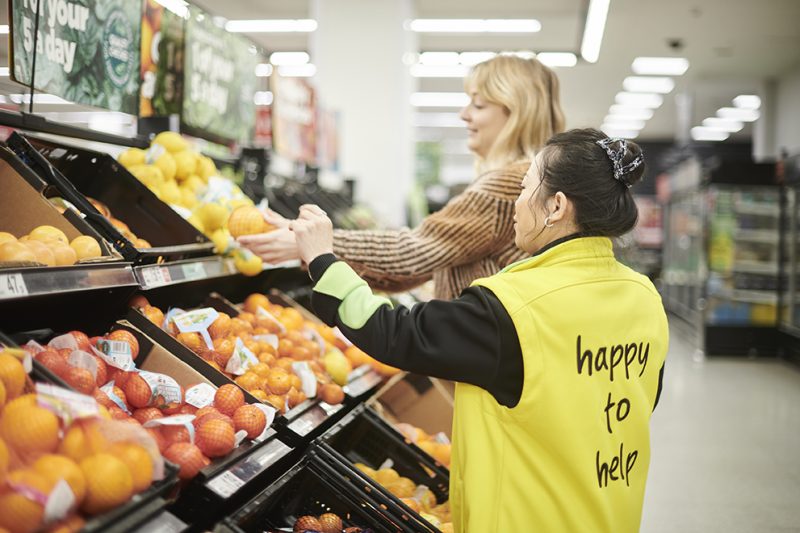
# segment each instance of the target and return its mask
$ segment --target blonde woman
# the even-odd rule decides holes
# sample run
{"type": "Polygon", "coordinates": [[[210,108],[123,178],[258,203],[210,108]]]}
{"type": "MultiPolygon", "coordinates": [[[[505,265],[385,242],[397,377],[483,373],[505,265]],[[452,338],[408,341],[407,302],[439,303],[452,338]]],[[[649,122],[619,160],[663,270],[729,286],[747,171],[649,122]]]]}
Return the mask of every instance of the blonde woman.
{"type": "MultiPolygon", "coordinates": [[[[554,72],[536,60],[501,55],[475,66],[463,83],[471,102],[459,114],[468,128],[468,148],[475,154],[477,177],[463,193],[455,197],[441,210],[427,217],[414,229],[367,231],[337,230],[334,235],[334,251],[337,257],[347,262],[375,289],[393,292],[407,290],[433,279],[435,298],[453,299],[475,279],[491,275],[523,256],[514,244],[513,211],[523,177],[536,153],[552,135],[564,129],[564,118],[560,105],[558,80],[554,72]]],[[[270,233],[240,238],[240,242],[268,262],[273,263],[300,258],[295,238],[287,226],[289,222],[276,215],[270,215],[268,220],[281,229],[270,233]]]]}

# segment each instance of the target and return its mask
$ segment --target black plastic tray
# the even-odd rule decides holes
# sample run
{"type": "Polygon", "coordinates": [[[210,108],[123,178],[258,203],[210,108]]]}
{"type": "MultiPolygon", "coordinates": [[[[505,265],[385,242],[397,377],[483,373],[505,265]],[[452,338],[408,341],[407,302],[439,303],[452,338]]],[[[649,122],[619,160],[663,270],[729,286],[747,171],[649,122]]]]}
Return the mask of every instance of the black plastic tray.
{"type": "Polygon", "coordinates": [[[416,530],[396,519],[376,500],[340,475],[312,449],[303,459],[276,482],[221,523],[216,530],[240,533],[290,531],[298,517],[306,515],[318,516],[329,511],[339,515],[346,527],[354,526],[371,529],[377,533],[411,532],[416,530]]]}
{"type": "Polygon", "coordinates": [[[39,138],[13,133],[6,142],[7,146],[63,198],[70,202],[86,215],[86,220],[105,238],[112,242],[125,259],[140,264],[183,259],[200,256],[213,255],[213,243],[154,194],[108,154],[61,144],[39,138]],[[116,217],[125,222],[138,237],[146,239],[154,247],[146,249],[138,249],[126,238],[87,200],[87,196],[94,198],[108,206],[116,217]]]}
{"type": "Polygon", "coordinates": [[[381,485],[356,468],[354,463],[362,463],[377,470],[386,459],[391,459],[393,463],[392,468],[398,472],[400,476],[409,478],[417,485],[425,485],[433,492],[439,505],[449,500],[449,472],[416,446],[407,442],[392,428],[378,416],[362,405],[318,441],[320,452],[326,455],[330,463],[337,465],[350,480],[370,488],[380,494],[384,500],[390,502],[390,506],[398,511],[398,517],[413,523],[417,531],[429,531],[434,532],[438,530],[381,485]]]}

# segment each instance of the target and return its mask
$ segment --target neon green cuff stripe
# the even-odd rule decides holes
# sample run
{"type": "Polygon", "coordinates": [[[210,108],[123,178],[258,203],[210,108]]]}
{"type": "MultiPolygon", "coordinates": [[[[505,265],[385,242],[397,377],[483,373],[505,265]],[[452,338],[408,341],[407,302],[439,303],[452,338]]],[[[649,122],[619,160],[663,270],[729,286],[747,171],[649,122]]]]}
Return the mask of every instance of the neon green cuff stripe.
{"type": "Polygon", "coordinates": [[[380,306],[387,305],[392,306],[391,302],[386,298],[375,296],[370,289],[367,283],[348,265],[342,261],[337,261],[328,268],[315,286],[313,291],[340,299],[341,303],[338,310],[338,315],[344,325],[352,329],[361,329],[380,306]]]}

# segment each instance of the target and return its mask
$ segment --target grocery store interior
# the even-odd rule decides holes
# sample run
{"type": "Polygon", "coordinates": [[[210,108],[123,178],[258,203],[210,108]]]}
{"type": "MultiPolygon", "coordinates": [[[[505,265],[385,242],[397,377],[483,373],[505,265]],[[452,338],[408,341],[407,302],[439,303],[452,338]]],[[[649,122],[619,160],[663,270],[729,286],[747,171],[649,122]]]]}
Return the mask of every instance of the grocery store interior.
{"type": "MultiPolygon", "coordinates": [[[[494,0],[1,0],[0,38],[0,532],[70,531],[361,532],[474,532],[483,531],[800,532],[800,270],[800,3],[796,0],[494,0]],[[658,385],[657,402],[637,452],[610,451],[604,491],[598,450],[583,470],[544,462],[580,460],[548,449],[552,438],[516,460],[540,466],[543,480],[492,478],[496,440],[481,436],[458,405],[480,402],[483,427],[507,429],[516,416],[492,388],[454,385],[453,381],[397,368],[359,330],[377,325],[372,316],[355,327],[343,317],[351,296],[315,287],[344,269],[317,274],[300,253],[288,224],[306,203],[320,206],[333,223],[333,252],[396,308],[424,309],[427,301],[454,298],[476,278],[492,275],[526,253],[518,250],[458,258],[514,199],[483,204],[482,189],[500,127],[487,133],[485,105],[514,117],[516,109],[477,90],[472,73],[507,55],[552,73],[566,129],[595,128],[621,148],[620,162],[638,144],[646,165],[641,181],[629,188],[639,214],[634,228],[612,240],[615,258],[652,282],[667,315],[669,337],[662,374],[646,377],[658,385]],[[477,497],[474,465],[499,503],[477,497]],[[312,306],[312,300],[343,300],[337,316],[312,306]],[[629,477],[637,457],[646,464],[646,485],[629,477]],[[590,488],[576,479],[591,469],[590,488]]],[[[542,142],[504,162],[525,161],[512,193],[542,142]]],[[[419,324],[420,348],[429,354],[436,335],[419,324]]],[[[610,402],[586,435],[609,423],[610,402]]],[[[524,81],[526,98],[537,98],[538,81],[524,81]]],[[[451,370],[472,354],[448,354],[451,370]]],[[[572,239],[540,254],[546,255],[588,239],[572,239]]],[[[518,405],[530,395],[527,369],[518,405]]],[[[498,79],[499,94],[519,80],[498,79]]]]}

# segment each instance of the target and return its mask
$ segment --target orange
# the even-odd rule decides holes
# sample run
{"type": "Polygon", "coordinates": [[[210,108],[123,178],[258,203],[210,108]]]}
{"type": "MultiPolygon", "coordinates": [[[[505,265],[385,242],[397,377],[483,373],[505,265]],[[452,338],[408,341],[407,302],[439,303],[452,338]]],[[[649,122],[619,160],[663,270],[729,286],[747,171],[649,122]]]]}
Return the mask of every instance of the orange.
{"type": "Polygon", "coordinates": [[[9,446],[15,450],[20,456],[32,456],[42,453],[54,452],[59,442],[59,420],[51,411],[37,406],[20,405],[14,406],[6,406],[0,419],[0,434],[9,446]]]}
{"type": "Polygon", "coordinates": [[[265,220],[263,215],[257,207],[245,205],[238,207],[231,212],[227,225],[230,233],[235,238],[246,235],[250,235],[262,233],[275,229],[265,220]]]}
{"type": "Polygon", "coordinates": [[[96,377],[95,382],[98,387],[103,386],[107,381],[108,366],[103,359],[97,356],[93,356],[96,362],[97,366],[96,377]]]}
{"type": "Polygon", "coordinates": [[[210,412],[199,417],[196,417],[192,422],[195,428],[199,428],[200,427],[207,422],[211,420],[221,420],[228,424],[232,427],[234,427],[233,419],[230,417],[218,411],[210,412]]]}
{"type": "Polygon", "coordinates": [[[127,330],[123,329],[119,329],[110,333],[105,337],[110,340],[127,342],[131,348],[131,355],[134,360],[137,358],[139,351],[139,345],[138,340],[134,334],[127,330]]]}
{"type": "Polygon", "coordinates": [[[277,395],[282,395],[287,393],[290,389],[292,385],[289,373],[284,370],[278,369],[274,369],[270,374],[268,378],[268,384],[270,392],[277,395]]]}
{"type": "Polygon", "coordinates": [[[266,398],[266,402],[274,407],[281,413],[285,413],[286,409],[286,396],[272,394],[268,394],[266,398]]]}
{"type": "Polygon", "coordinates": [[[80,467],[84,474],[87,484],[87,493],[81,509],[88,514],[93,515],[107,511],[129,500],[133,494],[133,479],[128,467],[122,460],[109,453],[98,453],[88,457],[80,462],[80,467]]]}
{"type": "Polygon", "coordinates": [[[263,390],[253,390],[249,393],[262,402],[266,402],[267,400],[267,393],[263,390]]]}
{"type": "Polygon", "coordinates": [[[164,452],[164,458],[179,466],[180,469],[178,475],[180,479],[190,479],[196,476],[202,468],[210,464],[209,459],[205,457],[200,449],[195,444],[189,443],[175,443],[167,448],[164,452]]]}
{"type": "Polygon", "coordinates": [[[56,265],[61,266],[67,266],[75,264],[77,261],[77,253],[67,244],[62,243],[59,241],[52,241],[47,244],[51,244],[51,250],[54,255],[56,265]]]}
{"type": "Polygon", "coordinates": [[[43,242],[35,240],[28,240],[23,243],[35,256],[36,262],[41,263],[47,266],[56,266],[56,261],[55,256],[50,247],[43,242]]]}
{"type": "Polygon", "coordinates": [[[9,451],[7,446],[4,441],[0,438],[0,484],[5,478],[6,474],[8,470],[9,462],[9,451]]]}
{"type": "Polygon", "coordinates": [[[136,409],[133,413],[133,417],[143,425],[147,422],[154,419],[163,418],[164,415],[161,410],[155,407],[148,407],[146,408],[136,409]]]}
{"type": "Polygon", "coordinates": [[[188,333],[179,333],[177,336],[177,340],[192,351],[198,353],[207,348],[202,338],[199,333],[193,332],[188,333]]]}
{"type": "Polygon", "coordinates": [[[400,477],[398,473],[394,469],[390,468],[383,468],[375,471],[375,480],[382,485],[386,486],[397,481],[400,477]]]}
{"type": "Polygon", "coordinates": [[[91,259],[97,258],[102,256],[102,251],[99,244],[95,238],[87,235],[82,235],[77,237],[70,243],[70,247],[76,252],[78,260],[91,259]]]}
{"type": "Polygon", "coordinates": [[[233,450],[235,443],[235,435],[233,427],[223,420],[211,420],[202,424],[197,431],[196,438],[196,444],[204,454],[211,458],[225,456],[233,450]]]}
{"type": "MultiPolygon", "coordinates": [[[[41,527],[44,516],[44,505],[6,486],[0,492],[0,526],[14,533],[32,533],[41,527]]],[[[46,499],[53,487],[53,482],[32,468],[25,468],[8,473],[7,481],[34,493],[46,499]]]]}
{"type": "Polygon", "coordinates": [[[167,447],[178,442],[191,442],[191,437],[188,429],[184,426],[161,426],[160,430],[167,447]]]}
{"type": "Polygon", "coordinates": [[[399,479],[386,485],[386,488],[393,494],[399,498],[409,498],[413,496],[416,489],[416,484],[411,479],[404,477],[400,477],[399,479]]]}
{"type": "Polygon", "coordinates": [[[270,373],[270,369],[268,365],[264,363],[258,363],[249,367],[249,371],[254,373],[260,377],[268,377],[270,373]]]}
{"type": "Polygon", "coordinates": [[[0,381],[2,381],[5,387],[8,399],[14,399],[22,393],[26,379],[26,374],[22,363],[15,357],[7,353],[0,352],[0,381]]]}
{"type": "Polygon", "coordinates": [[[66,518],[49,526],[45,531],[45,533],[78,533],[85,527],[85,520],[77,514],[74,514],[66,518]]]}
{"type": "Polygon", "coordinates": [[[282,358],[288,358],[292,355],[294,348],[294,343],[287,338],[283,338],[279,340],[277,354],[282,358]]]}
{"type": "Polygon", "coordinates": [[[264,430],[266,426],[266,417],[263,411],[254,405],[243,405],[235,411],[233,418],[235,431],[244,430],[247,432],[247,436],[252,439],[260,435],[264,430]]]}
{"type": "Polygon", "coordinates": [[[413,511],[419,513],[421,510],[420,505],[417,501],[412,498],[400,498],[401,501],[408,507],[413,511]]]}
{"type": "Polygon", "coordinates": [[[343,389],[339,385],[330,383],[322,386],[318,394],[321,400],[332,405],[338,404],[343,402],[345,397],[343,389]]]}
{"type": "Polygon", "coordinates": [[[289,410],[295,407],[306,400],[307,398],[305,394],[302,390],[292,387],[287,395],[288,404],[289,410]]]}
{"type": "Polygon", "coordinates": [[[33,251],[32,251],[22,242],[10,241],[0,244],[0,262],[4,261],[13,262],[36,262],[36,257],[33,251]]]}
{"type": "Polygon", "coordinates": [[[0,231],[0,244],[7,242],[15,242],[17,241],[16,237],[12,234],[8,232],[2,231],[0,231]]]}
{"type": "Polygon", "coordinates": [[[231,334],[236,335],[240,335],[244,333],[253,333],[253,326],[248,322],[247,322],[237,317],[231,319],[231,334]]]}
{"type": "Polygon", "coordinates": [[[153,460],[149,453],[141,446],[133,443],[120,442],[114,444],[110,447],[109,452],[126,464],[131,474],[133,483],[133,492],[136,493],[142,492],[150,486],[153,480],[154,472],[154,467],[153,460]]]}
{"type": "Polygon", "coordinates": [[[162,453],[168,448],[168,443],[160,431],[156,428],[144,428],[150,435],[158,448],[160,453],[164,454],[162,453]]]}
{"type": "Polygon", "coordinates": [[[88,369],[70,366],[64,373],[63,378],[66,383],[76,391],[88,395],[92,395],[96,387],[96,380],[88,369]]]}
{"type": "Polygon", "coordinates": [[[164,320],[164,313],[158,308],[151,305],[145,305],[141,310],[142,314],[151,322],[160,328],[163,324],[164,320]]]}
{"type": "Polygon", "coordinates": [[[231,416],[233,415],[235,411],[245,403],[244,395],[241,389],[235,385],[231,384],[226,384],[217,389],[214,398],[214,405],[218,410],[224,414],[231,416]]]}
{"type": "Polygon", "coordinates": [[[6,389],[3,381],[1,379],[0,382],[0,412],[2,411],[3,407],[5,404],[7,397],[6,389]]]}
{"type": "Polygon", "coordinates": [[[215,357],[215,361],[222,367],[224,368],[233,353],[235,346],[234,342],[227,338],[218,337],[213,339],[213,346],[219,357],[215,357]]]}
{"type": "Polygon", "coordinates": [[[245,311],[238,314],[237,318],[246,322],[252,326],[254,326],[256,321],[256,317],[254,313],[245,311]]]}
{"type": "Polygon", "coordinates": [[[257,311],[258,307],[268,310],[270,303],[268,297],[263,294],[253,293],[246,298],[244,302],[244,307],[245,311],[255,314],[257,311]]]}
{"type": "Polygon", "coordinates": [[[44,241],[56,240],[66,244],[68,244],[69,240],[63,231],[51,225],[42,225],[33,229],[28,236],[30,239],[44,241]]]}
{"type": "Polygon", "coordinates": [[[56,452],[78,462],[95,453],[106,450],[108,442],[99,429],[96,423],[91,421],[81,421],[73,424],[66,432],[56,452]]]}
{"type": "Polygon", "coordinates": [[[261,351],[257,357],[260,363],[263,363],[269,367],[269,366],[273,365],[276,360],[274,353],[275,353],[273,348],[271,351],[261,351]]]}
{"type": "Polygon", "coordinates": [[[76,506],[80,506],[86,494],[86,481],[82,471],[76,462],[69,458],[63,455],[51,454],[47,454],[38,458],[32,465],[35,470],[52,481],[53,485],[63,479],[70,487],[76,499],[76,506]]]}
{"type": "Polygon", "coordinates": [[[228,336],[231,328],[231,319],[228,314],[220,312],[217,318],[209,327],[208,331],[212,338],[216,339],[228,336]]]}
{"type": "Polygon", "coordinates": [[[281,369],[287,372],[292,372],[292,366],[295,361],[288,357],[281,357],[276,360],[272,366],[272,370],[281,369]]]}
{"type": "Polygon", "coordinates": [[[257,375],[251,372],[246,372],[246,373],[236,378],[235,381],[238,385],[252,393],[254,390],[258,390],[259,384],[259,379],[257,375]]]}
{"type": "Polygon", "coordinates": [[[345,356],[349,359],[353,367],[356,368],[365,364],[369,364],[372,358],[356,346],[352,345],[345,349],[344,352],[345,356]]]}
{"type": "Polygon", "coordinates": [[[133,407],[138,408],[143,408],[149,406],[154,399],[150,385],[137,373],[133,373],[128,379],[123,388],[127,402],[133,407]]]}

